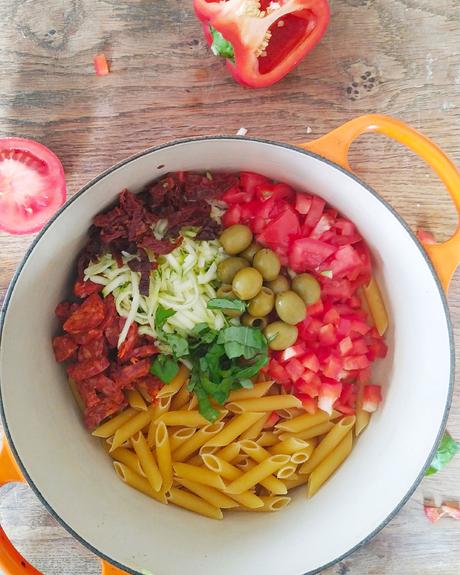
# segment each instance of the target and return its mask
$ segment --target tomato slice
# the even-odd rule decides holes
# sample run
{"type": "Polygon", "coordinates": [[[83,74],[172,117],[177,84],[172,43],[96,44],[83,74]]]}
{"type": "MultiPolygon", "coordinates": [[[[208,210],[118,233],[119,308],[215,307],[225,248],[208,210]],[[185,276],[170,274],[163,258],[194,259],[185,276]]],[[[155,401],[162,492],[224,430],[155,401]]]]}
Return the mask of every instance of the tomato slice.
{"type": "Polygon", "coordinates": [[[63,167],[56,155],[44,146],[36,142],[21,138],[0,139],[0,229],[13,234],[28,234],[40,230],[43,226],[65,201],[66,197],[66,187],[63,167]]]}

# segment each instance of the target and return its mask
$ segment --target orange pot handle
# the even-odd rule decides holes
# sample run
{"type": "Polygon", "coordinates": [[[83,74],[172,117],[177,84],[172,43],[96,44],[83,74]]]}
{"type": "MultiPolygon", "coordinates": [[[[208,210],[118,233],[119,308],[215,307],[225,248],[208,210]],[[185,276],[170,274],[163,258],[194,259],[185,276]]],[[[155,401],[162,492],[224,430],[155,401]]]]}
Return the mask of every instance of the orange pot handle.
{"type": "MultiPolygon", "coordinates": [[[[311,142],[300,144],[301,147],[318,154],[351,171],[348,160],[348,152],[353,141],[365,132],[379,132],[403,144],[421,157],[437,173],[449,192],[460,215],[460,172],[447,156],[432,142],[420,133],[398,120],[382,115],[364,115],[348,122],[324,136],[311,142]]],[[[460,262],[460,221],[456,231],[450,239],[443,243],[423,243],[424,247],[431,259],[446,293],[452,277],[460,262]]]]}
{"type": "MultiPolygon", "coordinates": [[[[9,540],[1,526],[0,527],[0,573],[7,575],[43,575],[22,557],[9,540]]],[[[5,436],[4,435],[0,449],[0,486],[10,482],[26,482],[21,472],[9,447],[5,436]]],[[[102,561],[102,568],[101,575],[126,575],[126,573],[106,562],[102,561]]]]}

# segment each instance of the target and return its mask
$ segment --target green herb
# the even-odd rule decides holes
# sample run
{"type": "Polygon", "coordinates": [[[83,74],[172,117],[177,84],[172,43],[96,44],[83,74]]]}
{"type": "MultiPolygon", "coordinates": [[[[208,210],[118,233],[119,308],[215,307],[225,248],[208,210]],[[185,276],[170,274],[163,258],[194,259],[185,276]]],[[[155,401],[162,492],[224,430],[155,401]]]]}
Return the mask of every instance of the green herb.
{"type": "Polygon", "coordinates": [[[255,328],[244,326],[231,326],[223,330],[219,333],[218,342],[224,344],[225,351],[229,358],[242,357],[249,359],[253,358],[262,351],[266,353],[267,347],[266,339],[260,330],[255,328]]]}
{"type": "Polygon", "coordinates": [[[211,46],[211,50],[215,56],[219,56],[230,59],[234,62],[234,49],[231,43],[225,39],[223,35],[217,30],[211,26],[208,27],[212,36],[213,41],[211,46]]]}
{"type": "Polygon", "coordinates": [[[172,316],[176,313],[174,310],[165,308],[161,305],[159,305],[156,311],[155,318],[155,329],[159,331],[163,328],[164,324],[168,318],[172,316]]]}
{"type": "Polygon", "coordinates": [[[246,303],[241,300],[237,299],[223,298],[215,298],[209,300],[207,304],[207,309],[214,309],[235,310],[243,313],[246,309],[246,303]]]}
{"type": "Polygon", "coordinates": [[[179,371],[179,367],[178,362],[171,357],[163,354],[159,354],[155,359],[150,369],[151,373],[161,379],[165,384],[169,384],[177,374],[179,371]]]}
{"type": "Polygon", "coordinates": [[[450,435],[446,430],[443,436],[435,456],[430,466],[424,475],[428,476],[436,473],[445,467],[451,460],[460,449],[460,444],[455,441],[450,435]]]}

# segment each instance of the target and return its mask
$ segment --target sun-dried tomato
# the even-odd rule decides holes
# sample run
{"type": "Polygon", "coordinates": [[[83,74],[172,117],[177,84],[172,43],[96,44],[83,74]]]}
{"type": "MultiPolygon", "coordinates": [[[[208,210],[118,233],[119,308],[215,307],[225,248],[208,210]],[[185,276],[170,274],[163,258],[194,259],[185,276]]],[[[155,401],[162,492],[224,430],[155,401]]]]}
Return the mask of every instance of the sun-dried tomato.
{"type": "Polygon", "coordinates": [[[86,281],[79,279],[74,283],[73,291],[74,295],[82,299],[87,297],[93,293],[97,293],[101,291],[104,285],[94,283],[94,282],[88,280],[86,281]]]}
{"type": "Polygon", "coordinates": [[[126,337],[124,341],[121,345],[118,352],[118,357],[121,361],[126,360],[136,345],[138,340],[138,325],[134,322],[130,326],[126,337]]]}
{"type": "Polygon", "coordinates": [[[75,334],[88,331],[98,326],[104,320],[104,302],[98,294],[94,293],[87,298],[71,315],[64,323],[63,328],[67,333],[75,334]]]}
{"type": "Polygon", "coordinates": [[[149,373],[148,375],[137,381],[136,384],[137,388],[142,390],[149,394],[153,401],[155,399],[158,392],[163,386],[164,384],[160,379],[156,377],[149,373]]]}
{"type": "Polygon", "coordinates": [[[55,356],[57,362],[63,362],[73,357],[77,349],[77,345],[71,337],[67,335],[60,336],[54,337],[52,343],[55,356]]]}
{"type": "Polygon", "coordinates": [[[76,380],[76,381],[85,380],[95,376],[104,371],[108,368],[110,364],[109,360],[105,357],[99,357],[101,358],[87,360],[77,363],[71,365],[67,367],[67,371],[69,378],[76,380]]]}

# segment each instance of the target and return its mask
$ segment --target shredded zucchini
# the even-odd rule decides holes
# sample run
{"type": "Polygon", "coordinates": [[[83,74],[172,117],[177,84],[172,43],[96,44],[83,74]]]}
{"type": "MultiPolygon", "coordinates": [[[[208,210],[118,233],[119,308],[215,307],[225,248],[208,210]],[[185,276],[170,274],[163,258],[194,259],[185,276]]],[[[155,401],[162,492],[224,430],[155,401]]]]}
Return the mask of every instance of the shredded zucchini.
{"type": "Polygon", "coordinates": [[[177,312],[164,323],[163,330],[170,333],[176,333],[187,336],[197,323],[207,323],[211,329],[221,330],[227,323],[222,311],[206,309],[208,300],[216,297],[217,265],[225,256],[222,248],[217,240],[207,241],[198,241],[194,239],[196,231],[188,229],[184,232],[182,244],[169,254],[158,258],[158,268],[150,272],[150,287],[148,296],[143,296],[139,292],[140,273],[131,271],[127,263],[137,256],[122,254],[123,264],[120,268],[110,254],[104,254],[96,261],[90,263],[85,271],[85,279],[103,285],[102,296],[113,294],[119,315],[127,319],[119,338],[118,347],[124,342],[131,323],[136,322],[139,326],[139,332],[156,337],[154,319],[158,304],[177,312]]]}

